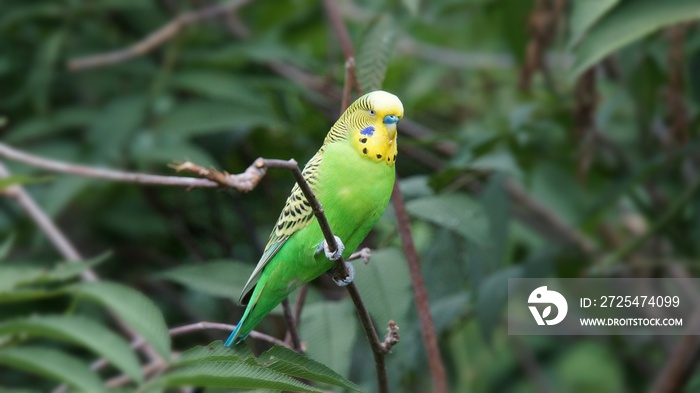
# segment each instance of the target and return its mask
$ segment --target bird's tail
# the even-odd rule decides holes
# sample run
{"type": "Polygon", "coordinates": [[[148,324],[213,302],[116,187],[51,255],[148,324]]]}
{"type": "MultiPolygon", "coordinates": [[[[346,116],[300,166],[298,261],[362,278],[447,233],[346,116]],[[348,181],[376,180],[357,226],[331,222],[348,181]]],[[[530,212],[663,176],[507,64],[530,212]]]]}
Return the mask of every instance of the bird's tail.
{"type": "Polygon", "coordinates": [[[224,345],[230,347],[234,346],[244,341],[256,323],[253,323],[250,327],[248,323],[249,316],[255,308],[262,292],[265,283],[258,282],[257,286],[263,286],[259,288],[255,288],[253,295],[250,300],[243,315],[233,331],[226,341],[224,345]]]}
{"type": "Polygon", "coordinates": [[[228,347],[230,347],[234,346],[243,341],[244,341],[247,336],[247,334],[244,336],[240,336],[241,328],[243,325],[243,317],[226,341],[224,345],[228,347]]]}

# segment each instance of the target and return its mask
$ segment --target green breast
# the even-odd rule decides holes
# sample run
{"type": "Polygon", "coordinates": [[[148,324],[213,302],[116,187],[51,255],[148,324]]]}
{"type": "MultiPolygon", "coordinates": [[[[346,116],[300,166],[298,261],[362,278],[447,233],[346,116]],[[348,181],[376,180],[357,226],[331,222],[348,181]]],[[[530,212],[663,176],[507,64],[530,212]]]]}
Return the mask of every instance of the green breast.
{"type": "Polygon", "coordinates": [[[395,179],[395,166],[373,161],[359,155],[349,142],[342,141],[327,145],[319,168],[318,191],[318,198],[323,206],[332,229],[344,242],[346,246],[346,253],[353,252],[382,215],[388,204],[395,179]]]}

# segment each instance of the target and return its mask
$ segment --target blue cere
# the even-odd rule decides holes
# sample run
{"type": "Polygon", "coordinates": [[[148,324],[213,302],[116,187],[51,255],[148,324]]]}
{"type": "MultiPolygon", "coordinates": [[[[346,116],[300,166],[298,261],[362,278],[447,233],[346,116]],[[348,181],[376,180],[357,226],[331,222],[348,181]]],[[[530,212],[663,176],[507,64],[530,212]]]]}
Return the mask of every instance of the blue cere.
{"type": "Polygon", "coordinates": [[[360,131],[361,135],[363,135],[372,136],[375,130],[374,127],[370,126],[367,127],[360,131]]]}
{"type": "Polygon", "coordinates": [[[384,117],[383,122],[385,124],[394,124],[399,122],[399,120],[398,116],[394,115],[388,115],[384,117]]]}

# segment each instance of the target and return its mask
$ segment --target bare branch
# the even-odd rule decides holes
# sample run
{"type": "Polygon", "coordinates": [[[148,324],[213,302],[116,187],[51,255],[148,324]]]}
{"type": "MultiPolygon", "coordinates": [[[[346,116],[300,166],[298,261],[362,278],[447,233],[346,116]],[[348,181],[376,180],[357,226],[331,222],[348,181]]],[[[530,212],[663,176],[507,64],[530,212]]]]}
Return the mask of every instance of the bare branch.
{"type": "Polygon", "coordinates": [[[5,158],[49,171],[105,180],[134,183],[144,185],[177,186],[191,188],[208,188],[223,187],[232,188],[244,192],[248,192],[254,188],[265,174],[266,170],[262,161],[257,160],[241,174],[233,175],[207,169],[189,162],[180,163],[172,167],[178,171],[188,171],[196,173],[204,178],[181,177],[175,176],[163,176],[98,168],[72,164],[40,157],[15,149],[8,145],[0,142],[0,156],[5,158]]]}
{"type": "Polygon", "coordinates": [[[120,63],[143,55],[151,51],[174,37],[187,27],[191,25],[206,19],[210,19],[233,11],[250,2],[250,0],[234,0],[225,3],[213,5],[202,9],[182,14],[135,44],[127,48],[107,53],[70,60],[68,63],[67,68],[72,71],[77,71],[120,63]]]}
{"type": "MultiPolygon", "coordinates": [[[[282,303],[283,307],[283,312],[288,328],[288,333],[289,341],[291,341],[293,347],[296,352],[303,353],[301,342],[298,332],[297,328],[298,324],[298,319],[295,319],[293,312],[289,304],[288,298],[285,298],[282,303]]],[[[287,340],[285,337],[285,343],[287,340]]]]}
{"type": "Polygon", "coordinates": [[[434,391],[438,393],[446,393],[448,389],[445,371],[430,310],[427,290],[424,283],[420,267],[420,260],[413,241],[408,214],[405,205],[404,200],[397,181],[394,185],[394,189],[391,198],[397,219],[398,229],[408,266],[416,304],[424,344],[433,381],[434,391]]]}

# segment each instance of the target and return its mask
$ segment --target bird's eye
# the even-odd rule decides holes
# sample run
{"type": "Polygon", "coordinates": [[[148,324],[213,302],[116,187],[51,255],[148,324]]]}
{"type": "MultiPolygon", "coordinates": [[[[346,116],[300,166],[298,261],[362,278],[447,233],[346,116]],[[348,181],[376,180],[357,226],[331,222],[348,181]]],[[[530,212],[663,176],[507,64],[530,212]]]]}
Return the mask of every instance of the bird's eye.
{"type": "Polygon", "coordinates": [[[376,113],[373,109],[370,109],[369,112],[370,115],[374,116],[376,113]]]}

